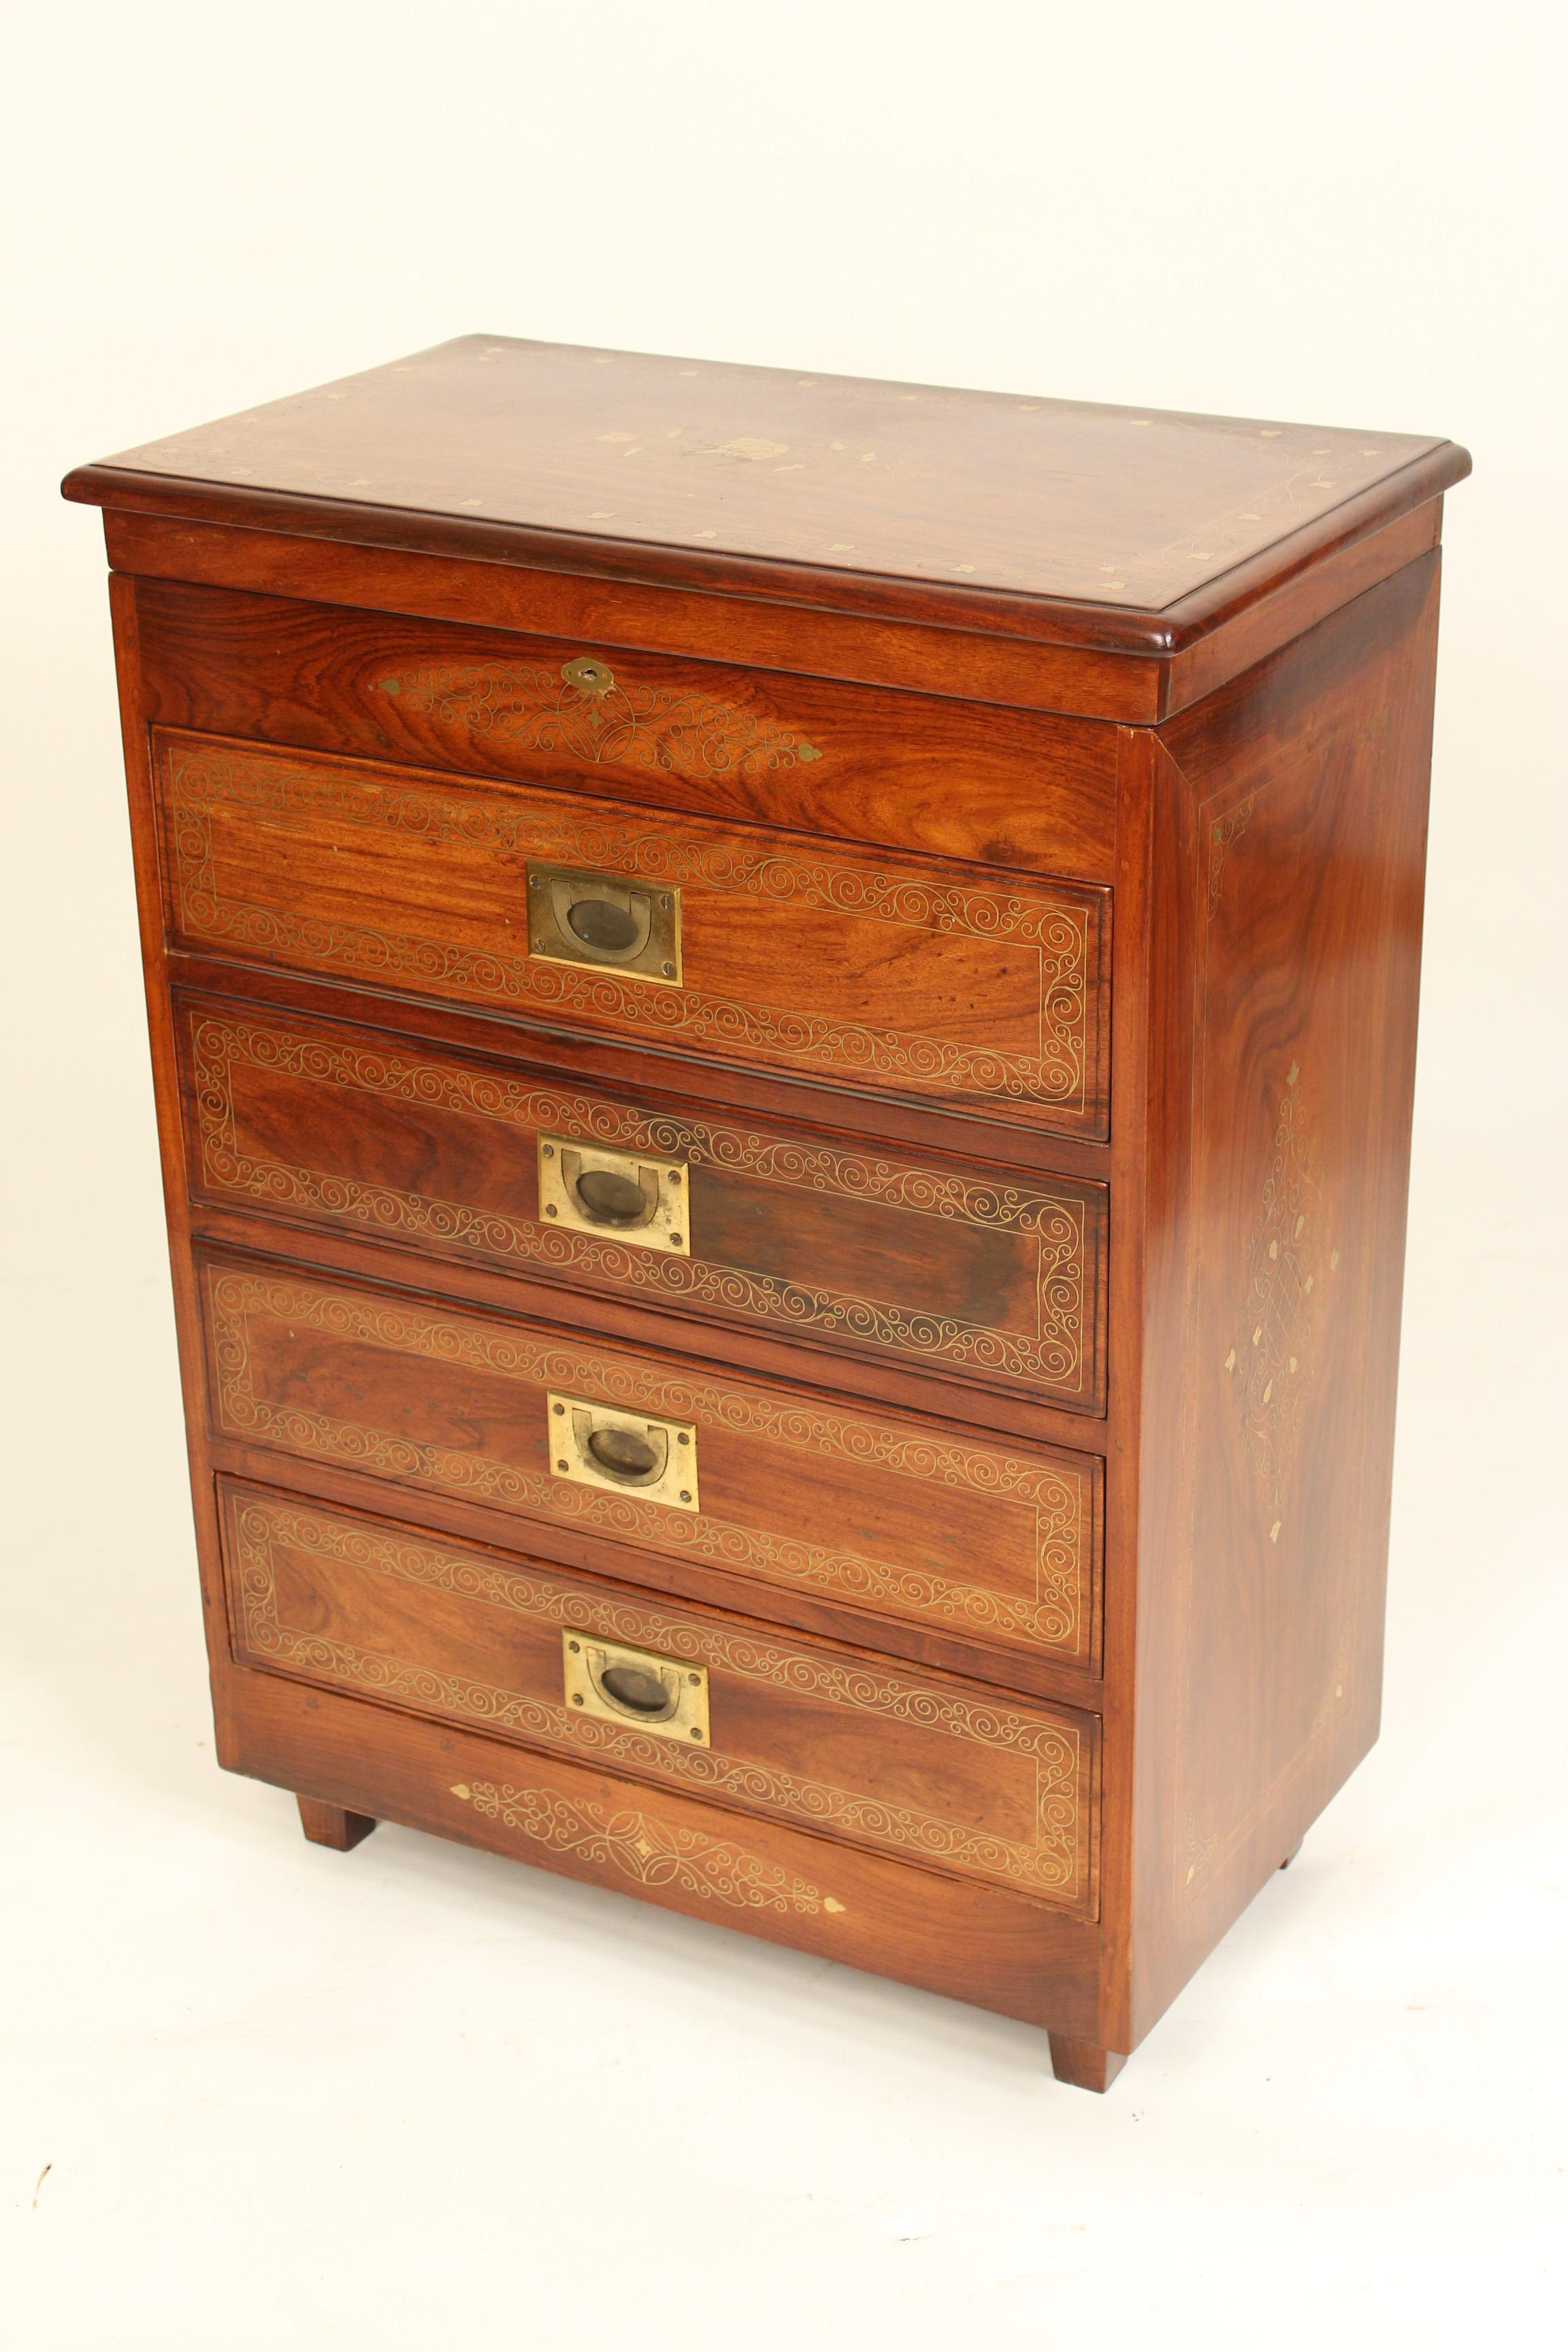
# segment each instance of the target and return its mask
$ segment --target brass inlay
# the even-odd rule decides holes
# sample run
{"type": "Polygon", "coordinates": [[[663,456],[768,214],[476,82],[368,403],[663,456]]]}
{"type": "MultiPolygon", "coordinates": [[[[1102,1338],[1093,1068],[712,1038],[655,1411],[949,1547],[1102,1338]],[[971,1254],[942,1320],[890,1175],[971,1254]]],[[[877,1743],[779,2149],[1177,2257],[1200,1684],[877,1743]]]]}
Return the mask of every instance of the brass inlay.
{"type": "Polygon", "coordinates": [[[484,1818],[499,1822],[552,1852],[579,1854],[585,1862],[613,1867],[637,1885],[656,1889],[670,1886],[704,1900],[714,1900],[734,1908],[844,1915],[845,1904],[728,1837],[713,1837],[631,1806],[601,1804],[585,1798],[568,1798],[552,1788],[477,1781],[454,1784],[449,1791],[484,1818]]]}
{"type": "Polygon", "coordinates": [[[227,1507],[232,1536],[230,1582],[237,1636],[252,1654],[285,1671],[342,1682],[412,1708],[451,1714],[533,1742],[668,1780],[743,1805],[762,1806],[851,1840],[1004,1884],[1083,1912],[1092,1906],[1093,1756],[1089,1721],[970,1695],[862,1661],[828,1657],[716,1622],[690,1622],[654,1607],[550,1581],[529,1571],[273,1497],[230,1493],[227,1507]],[[274,1545],[479,1601],[637,1654],[752,1681],[819,1704],[996,1751],[1029,1765],[1035,1788],[1032,1835],[1013,1838],[878,1794],[875,1785],[848,1789],[809,1771],[697,1743],[655,1738],[647,1727],[421,1664],[280,1622],[273,1562],[274,1545]]]}
{"type": "Polygon", "coordinates": [[[562,1633],[565,1705],[586,1715],[624,1726],[629,1724],[651,1736],[702,1747],[710,1745],[708,1668],[595,1637],[587,1632],[566,1629],[562,1633]]]}
{"type": "Polygon", "coordinates": [[[194,1024],[193,1050],[204,1181],[270,1204],[353,1221],[372,1232],[404,1231],[431,1241],[658,1290],[679,1303],[774,1321],[822,1338],[910,1351],[960,1371],[1047,1385],[1075,1402],[1095,1394],[1093,1216],[1081,1195],[1035,1182],[985,1181],[867,1153],[640,1111],[483,1069],[207,1015],[194,1024]],[[238,1146],[233,1074],[247,1068],[440,1109],[581,1143],[669,1170],[708,1166],[795,1189],[1029,1236],[1037,1251],[1036,1330],[1010,1330],[689,1257],[689,1229],[679,1246],[652,1238],[634,1255],[638,1233],[590,1232],[563,1214],[533,1223],[437,1197],[249,1155],[238,1146]]]}
{"type": "Polygon", "coordinates": [[[609,968],[644,979],[679,985],[681,978],[680,892],[674,888],[643,888],[614,874],[573,871],[531,861],[528,866],[529,954],[594,970],[609,968]]]}
{"type": "Polygon", "coordinates": [[[689,1171],[683,1163],[636,1153],[616,1151],[556,1135],[541,1135],[538,1145],[539,1202],[542,1219],[632,1248],[662,1251],[689,1257],[691,1246],[689,1171]]]}
{"type": "Polygon", "coordinates": [[[991,887],[816,855],[650,829],[638,833],[627,811],[604,816],[539,793],[527,801],[434,782],[372,777],[314,761],[164,739],[173,913],[177,932],[315,970],[353,971],[376,982],[509,1004],[542,1004],[586,1022],[745,1057],[749,1055],[908,1094],[943,1091],[980,1099],[988,1117],[1100,1129],[1090,1091],[1099,1049],[1093,983],[1099,971],[1101,894],[1019,883],[991,887]],[[615,876],[631,893],[693,889],[810,908],[910,930],[1005,940],[1036,950],[1041,995],[1037,1050],[1025,1053],[665,986],[648,989],[647,977],[540,953],[512,954],[229,898],[219,881],[212,814],[222,806],[273,830],[303,822],[407,836],[468,855],[500,852],[542,859],[562,875],[615,876]]]}
{"type": "Polygon", "coordinates": [[[577,1517],[618,1540],[642,1543],[877,1608],[935,1618],[960,1632],[1035,1642],[1079,1661],[1092,1653],[1094,1468],[1016,1456],[994,1445],[957,1441],[824,1411],[797,1397],[786,1402],[566,1346],[530,1333],[268,1276],[209,1267],[206,1281],[219,1423],[230,1434],[353,1465],[372,1475],[416,1480],[547,1518],[577,1517]],[[1008,1503],[1027,1512],[1034,1536],[1034,1589],[1016,1594],[984,1581],[984,1561],[970,1577],[771,1533],[719,1515],[651,1507],[633,1490],[613,1494],[479,1451],[425,1442],[257,1392],[252,1375],[249,1326],[257,1318],[434,1361],[462,1364],[534,1386],[587,1387],[760,1444],[928,1482],[932,1489],[1008,1503]]]}
{"type": "Polygon", "coordinates": [[[1279,1542],[1300,1439],[1311,1365],[1314,1328],[1325,1277],[1338,1268],[1338,1252],[1324,1259],[1321,1178],[1308,1111],[1297,1091],[1300,1066],[1293,1060],[1280,1094],[1269,1166],[1248,1246],[1245,1299],[1239,1328],[1224,1367],[1237,1383],[1244,1442],[1268,1511],[1265,1532],[1271,1546],[1279,1542]]]}
{"type": "Polygon", "coordinates": [[[1256,803],[1257,794],[1256,790],[1247,795],[1225,814],[1213,819],[1210,825],[1207,884],[1207,915],[1211,922],[1217,914],[1222,901],[1223,876],[1231,847],[1246,832],[1256,803]]]}
{"type": "Polygon", "coordinates": [[[635,1493],[644,1502],[695,1512],[699,1508],[697,1432],[695,1426],[650,1418],[647,1414],[551,1391],[547,1400],[547,1434],[552,1472],[558,1477],[617,1494],[635,1493]]]}
{"type": "Polygon", "coordinates": [[[557,673],[500,664],[435,665],[380,678],[376,689],[441,722],[519,750],[559,753],[594,764],[618,765],[691,777],[730,774],[759,777],[817,761],[823,753],[789,729],[711,696],[621,679],[597,656],[584,654],[566,662],[557,673]]]}

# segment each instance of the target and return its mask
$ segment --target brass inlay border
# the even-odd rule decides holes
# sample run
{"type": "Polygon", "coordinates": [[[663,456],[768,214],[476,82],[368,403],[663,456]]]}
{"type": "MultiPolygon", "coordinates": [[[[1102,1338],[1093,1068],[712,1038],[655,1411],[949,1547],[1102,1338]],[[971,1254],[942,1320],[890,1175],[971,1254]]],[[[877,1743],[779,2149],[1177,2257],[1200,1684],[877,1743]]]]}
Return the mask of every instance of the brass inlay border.
{"type": "Polygon", "coordinates": [[[1339,1251],[1330,1253],[1325,1269],[1321,1218],[1321,1187],[1310,1115],[1297,1090],[1300,1066],[1293,1061],[1281,1090],[1268,1171],[1248,1245],[1245,1293],[1237,1335],[1224,1366],[1237,1381],[1245,1447],[1269,1511],[1268,1541],[1276,1544],[1280,1535],[1311,1371],[1312,1342],[1321,1281],[1339,1267],[1339,1251]]]}
{"type": "Polygon", "coordinates": [[[554,672],[496,663],[435,664],[377,678],[376,690],[446,724],[521,749],[560,753],[572,759],[683,776],[762,776],[820,760],[823,752],[789,729],[712,697],[671,688],[623,681],[597,656],[578,656],[554,672]]]}
{"type": "Polygon", "coordinates": [[[682,1823],[671,1822],[630,1807],[609,1808],[584,1798],[569,1799],[551,1788],[477,1781],[454,1784],[449,1791],[484,1818],[498,1821],[553,1852],[573,1853],[616,1869],[638,1885],[656,1889],[672,1885],[691,1895],[738,1908],[788,1912],[843,1914],[847,1906],[814,1885],[727,1838],[710,1838],[682,1823]]]}
{"type": "Polygon", "coordinates": [[[787,1404],[510,1328],[271,1276],[209,1266],[205,1277],[218,1423],[228,1434],[346,1463],[371,1474],[432,1484],[545,1518],[574,1517],[610,1536],[833,1594],[851,1602],[938,1619],[965,1633],[1031,1641],[1079,1660],[1089,1654],[1092,1636],[1093,1474],[930,1435],[900,1432],[798,1402],[787,1404]],[[1016,1597],[984,1585],[753,1529],[705,1512],[673,1511],[552,1477],[481,1453],[433,1444],[256,1394],[252,1381],[248,1327],[255,1316],[432,1360],[466,1364],[509,1378],[727,1431],[1018,1505],[1034,1514],[1037,1591],[1016,1597]]]}
{"type": "Polygon", "coordinates": [[[745,1803],[769,1805],[826,1829],[1081,1906],[1088,1895],[1089,1748],[1083,1732],[1069,1719],[1024,1714],[1000,1702],[981,1702],[868,1664],[840,1663],[711,1623],[692,1624],[657,1609],[561,1585],[527,1573],[269,1498],[230,1497],[235,1542],[234,1596],[243,1643],[257,1655],[300,1674],[343,1679],[384,1697],[459,1715],[571,1751],[585,1751],[745,1803]],[[550,1628],[571,1627],[824,1702],[1027,1758],[1035,1769],[1037,1835],[1029,1844],[967,1827],[925,1811],[710,1748],[680,1747],[632,1727],[468,1677],[444,1674],[279,1622],[271,1556],[273,1542],[405,1581],[488,1602],[550,1628]]]}
{"type": "Polygon", "coordinates": [[[1085,1200],[1037,1185],[987,1183],[858,1153],[625,1108],[570,1091],[413,1057],[394,1048],[363,1048],[209,1014],[191,1022],[195,1107],[204,1176],[208,1184],[266,1202],[351,1220],[373,1232],[404,1233],[492,1255],[588,1274],[725,1313],[747,1315],[828,1339],[897,1349],[972,1374],[1042,1383],[1075,1399],[1093,1393],[1095,1361],[1088,1321],[1096,1302],[1091,1236],[1085,1200]],[[247,1154],[238,1148],[233,1073],[240,1067],[384,1097],[594,1145],[650,1152],[693,1168],[709,1166],[805,1190],[1029,1235],[1038,1251],[1036,1334],[1021,1333],[747,1272],[692,1256],[650,1252],[608,1235],[531,1221],[247,1154]]]}
{"type": "Polygon", "coordinates": [[[1088,1115],[1092,902],[861,868],[818,856],[749,848],[739,836],[710,845],[668,827],[637,833],[628,811],[596,817],[563,805],[516,806],[516,793],[388,782],[217,746],[164,744],[174,920],[181,934],[409,987],[460,991],[491,1002],[546,1004],[592,1021],[914,1092],[937,1088],[984,1098],[993,1116],[1049,1110],[1079,1119],[1088,1115]],[[516,956],[226,898],[217,877],[211,813],[220,806],[247,812],[276,826],[301,814],[346,827],[406,834],[424,842],[628,875],[647,883],[801,906],[910,929],[1012,941],[1037,951],[1040,979],[1039,1051],[1032,1055],[708,995],[690,986],[651,988],[521,953],[516,956]]]}

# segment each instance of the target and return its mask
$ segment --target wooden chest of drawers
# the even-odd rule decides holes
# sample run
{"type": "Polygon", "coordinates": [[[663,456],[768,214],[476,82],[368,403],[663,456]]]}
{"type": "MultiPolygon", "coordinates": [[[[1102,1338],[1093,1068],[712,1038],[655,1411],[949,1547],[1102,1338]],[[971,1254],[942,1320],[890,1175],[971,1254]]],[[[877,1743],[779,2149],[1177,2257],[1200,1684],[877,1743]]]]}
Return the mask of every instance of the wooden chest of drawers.
{"type": "Polygon", "coordinates": [[[389,1817],[1039,2022],[1060,2076],[1100,2089],[1375,1738],[1443,496],[1469,463],[1450,443],[979,395],[473,338],[75,473],[66,494],[104,508],[219,1756],[297,1793],[309,1835],[344,1847],[389,1817]]]}

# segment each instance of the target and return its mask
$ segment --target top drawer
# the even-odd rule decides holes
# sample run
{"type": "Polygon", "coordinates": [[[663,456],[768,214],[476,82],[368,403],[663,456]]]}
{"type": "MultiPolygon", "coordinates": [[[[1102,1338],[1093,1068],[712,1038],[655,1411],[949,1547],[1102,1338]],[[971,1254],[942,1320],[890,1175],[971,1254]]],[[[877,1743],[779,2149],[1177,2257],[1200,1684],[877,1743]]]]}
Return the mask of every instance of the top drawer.
{"type": "Polygon", "coordinates": [[[527,1014],[612,1037],[952,1108],[1016,1125],[1098,1138],[1106,1134],[1106,892],[826,846],[769,831],[637,811],[565,791],[496,784],[158,730],[154,734],[172,935],[179,943],[397,991],[527,1014]]]}

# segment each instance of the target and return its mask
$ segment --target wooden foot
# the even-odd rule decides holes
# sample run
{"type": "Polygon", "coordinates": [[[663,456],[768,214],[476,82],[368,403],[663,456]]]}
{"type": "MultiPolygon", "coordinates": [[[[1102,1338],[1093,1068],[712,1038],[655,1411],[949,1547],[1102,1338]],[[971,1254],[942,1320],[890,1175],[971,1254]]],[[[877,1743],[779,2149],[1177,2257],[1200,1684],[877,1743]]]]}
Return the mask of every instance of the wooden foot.
{"type": "Polygon", "coordinates": [[[303,1832],[310,1841],[342,1853],[353,1849],[375,1829],[375,1820],[300,1794],[297,1799],[303,1832]]]}
{"type": "Polygon", "coordinates": [[[1280,1870],[1288,1870],[1299,1855],[1305,1839],[1298,1842],[1297,1845],[1285,1858],[1279,1865],[1280,1870]]]}
{"type": "Polygon", "coordinates": [[[1051,2032],[1049,2038],[1054,2074],[1058,2081],[1098,2093],[1104,2093],[1127,2062],[1124,2055],[1091,2043],[1051,2032]]]}

